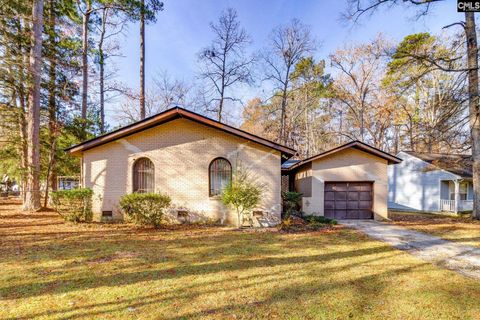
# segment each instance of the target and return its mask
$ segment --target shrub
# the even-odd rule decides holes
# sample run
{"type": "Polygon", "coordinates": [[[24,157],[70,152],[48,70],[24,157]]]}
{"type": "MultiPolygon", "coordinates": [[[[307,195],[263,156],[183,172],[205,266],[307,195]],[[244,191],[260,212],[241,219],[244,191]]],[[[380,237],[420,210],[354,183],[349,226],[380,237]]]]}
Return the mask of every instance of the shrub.
{"type": "Polygon", "coordinates": [[[91,221],[93,216],[92,211],[92,201],[93,191],[88,188],[80,188],[76,189],[55,191],[51,193],[52,201],[54,208],[65,220],[75,222],[87,222],[91,221]]]}
{"type": "Polygon", "coordinates": [[[311,215],[310,216],[306,216],[305,215],[304,220],[311,224],[317,223],[315,224],[325,224],[336,225],[337,223],[337,221],[333,219],[322,216],[315,216],[311,215]]]}
{"type": "Polygon", "coordinates": [[[305,232],[316,231],[326,229],[331,229],[332,225],[338,224],[335,220],[323,217],[315,216],[308,216],[305,218],[301,218],[297,216],[291,216],[281,221],[283,222],[278,226],[280,231],[285,232],[291,233],[300,232],[305,232]]]}
{"type": "Polygon", "coordinates": [[[292,213],[298,209],[298,205],[302,197],[302,194],[297,192],[288,191],[286,192],[282,192],[282,197],[284,210],[283,215],[283,219],[288,219],[292,213]]]}
{"type": "Polygon", "coordinates": [[[139,225],[150,225],[157,228],[161,225],[165,210],[165,209],[169,207],[171,203],[171,198],[167,195],[152,193],[134,193],[132,194],[124,195],[120,200],[120,206],[126,215],[128,219],[139,225]]]}
{"type": "Polygon", "coordinates": [[[235,209],[237,213],[237,225],[240,229],[243,223],[243,215],[252,211],[259,203],[263,193],[263,186],[257,183],[255,179],[251,177],[249,173],[243,169],[238,169],[235,174],[232,180],[225,188],[222,193],[222,203],[235,209]]]}

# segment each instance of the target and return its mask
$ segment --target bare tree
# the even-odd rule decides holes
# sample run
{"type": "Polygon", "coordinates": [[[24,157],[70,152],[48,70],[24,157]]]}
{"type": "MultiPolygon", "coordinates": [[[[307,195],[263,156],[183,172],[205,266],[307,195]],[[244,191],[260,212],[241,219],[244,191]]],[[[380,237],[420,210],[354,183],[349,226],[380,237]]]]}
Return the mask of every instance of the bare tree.
{"type": "Polygon", "coordinates": [[[267,66],[266,76],[266,80],[272,81],[274,85],[275,95],[281,97],[281,101],[280,112],[281,110],[279,140],[283,143],[287,142],[286,124],[288,97],[289,92],[291,88],[291,75],[297,62],[304,57],[314,51],[315,47],[314,42],[311,37],[310,30],[298,20],[294,19],[291,23],[285,26],[280,26],[273,30],[270,39],[270,49],[262,56],[267,66]]]}
{"type": "Polygon", "coordinates": [[[163,10],[164,6],[163,2],[156,0],[141,0],[140,5],[140,94],[139,98],[140,106],[140,118],[144,119],[146,115],[145,102],[145,23],[149,21],[156,21],[156,13],[163,10]]]}
{"type": "MultiPolygon", "coordinates": [[[[479,120],[480,115],[478,69],[478,47],[476,29],[475,16],[473,12],[465,12],[465,21],[455,22],[445,27],[457,25],[462,27],[464,31],[467,50],[466,57],[467,63],[467,67],[458,69],[450,67],[448,61],[427,59],[431,64],[444,71],[451,72],[467,72],[468,76],[469,109],[470,119],[470,127],[472,142],[473,172],[474,197],[473,216],[480,220],[480,124],[479,120]]],[[[427,15],[433,4],[445,0],[348,0],[350,5],[347,13],[346,18],[356,21],[363,15],[373,12],[381,6],[386,5],[409,4],[419,9],[419,15],[427,15]]]]}
{"type": "MultiPolygon", "coordinates": [[[[183,81],[172,79],[169,74],[165,72],[161,72],[152,78],[153,85],[145,90],[145,116],[151,116],[177,105],[182,106],[191,105],[191,99],[190,95],[191,87],[183,81]]],[[[116,119],[123,124],[128,124],[137,121],[141,119],[140,111],[137,106],[140,97],[139,93],[127,88],[119,89],[125,98],[116,113],[116,119]]]]}
{"type": "Polygon", "coordinates": [[[30,62],[28,67],[28,71],[30,78],[28,98],[27,123],[27,135],[28,155],[27,182],[25,200],[23,206],[23,210],[28,211],[38,210],[41,206],[40,201],[39,179],[40,167],[40,142],[39,138],[40,118],[40,93],[41,71],[42,41],[43,19],[43,8],[44,4],[43,0],[35,0],[33,4],[32,15],[32,30],[31,39],[30,62]]]}
{"type": "Polygon", "coordinates": [[[113,76],[105,73],[106,64],[108,57],[114,56],[118,50],[118,44],[114,41],[109,41],[113,37],[122,34],[128,18],[120,14],[108,6],[106,6],[101,9],[101,21],[98,27],[99,38],[97,47],[98,51],[99,80],[100,98],[99,104],[100,108],[100,133],[104,133],[106,129],[105,118],[105,104],[106,94],[110,89],[104,85],[109,76],[113,76]]]}
{"type": "Polygon", "coordinates": [[[469,83],[468,89],[469,101],[470,126],[472,138],[473,173],[474,199],[473,213],[476,218],[480,220],[480,122],[479,115],[480,111],[479,98],[478,56],[478,50],[476,30],[475,17],[473,12],[465,12],[465,22],[464,27],[466,39],[467,49],[468,84],[469,83]]]}
{"type": "Polygon", "coordinates": [[[145,118],[145,14],[144,10],[145,6],[145,0],[141,0],[140,24],[140,98],[140,118],[143,119],[145,118]]]}
{"type": "Polygon", "coordinates": [[[218,121],[222,121],[222,115],[226,100],[235,101],[239,100],[227,94],[227,90],[237,84],[242,83],[250,83],[251,79],[250,67],[254,61],[254,57],[247,57],[245,50],[250,41],[249,37],[245,30],[240,25],[237,13],[235,9],[229,8],[223,12],[216,24],[212,23],[210,25],[215,37],[211,45],[201,50],[199,54],[199,59],[202,64],[201,69],[201,78],[210,82],[211,86],[210,90],[214,96],[210,101],[219,103],[214,107],[217,114],[218,121]]]}
{"type": "MultiPolygon", "coordinates": [[[[381,81],[386,67],[387,59],[386,52],[388,45],[380,35],[371,43],[348,47],[336,51],[330,58],[332,67],[339,71],[337,76],[333,84],[334,100],[341,104],[338,106],[346,111],[346,115],[350,118],[352,127],[360,128],[358,134],[351,132],[353,136],[362,141],[366,140],[366,131],[370,131],[370,138],[377,143],[381,142],[375,138],[376,132],[372,122],[376,118],[372,118],[373,112],[380,112],[383,106],[387,109],[388,105],[383,105],[381,89],[381,81]],[[372,126],[368,126],[369,122],[372,126]]],[[[383,116],[382,120],[386,120],[383,116]]]]}
{"type": "Polygon", "coordinates": [[[81,117],[84,122],[83,126],[84,130],[86,126],[87,113],[88,93],[88,75],[89,77],[88,68],[88,45],[89,29],[90,17],[92,13],[92,0],[86,0],[86,7],[83,13],[82,22],[82,96],[81,113],[81,117]]]}

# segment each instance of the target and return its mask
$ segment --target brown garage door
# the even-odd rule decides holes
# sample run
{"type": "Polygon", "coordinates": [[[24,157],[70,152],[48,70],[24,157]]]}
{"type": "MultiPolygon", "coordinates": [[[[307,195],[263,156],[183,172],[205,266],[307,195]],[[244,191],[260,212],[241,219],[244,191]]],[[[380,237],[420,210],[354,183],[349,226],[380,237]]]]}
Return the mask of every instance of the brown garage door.
{"type": "Polygon", "coordinates": [[[324,201],[324,212],[326,217],[338,219],[373,219],[373,182],[325,182],[324,201]]]}

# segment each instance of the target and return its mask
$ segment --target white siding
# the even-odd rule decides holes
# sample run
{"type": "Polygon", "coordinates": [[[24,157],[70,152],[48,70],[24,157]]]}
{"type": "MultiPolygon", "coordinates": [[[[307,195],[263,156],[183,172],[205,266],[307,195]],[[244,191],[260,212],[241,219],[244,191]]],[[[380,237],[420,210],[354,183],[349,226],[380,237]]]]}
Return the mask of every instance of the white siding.
{"type": "Polygon", "coordinates": [[[429,211],[434,212],[439,211],[440,187],[440,181],[457,179],[457,176],[444,170],[437,169],[433,166],[415,157],[401,151],[397,156],[403,160],[400,164],[392,165],[388,167],[388,186],[389,184],[388,198],[389,208],[394,209],[429,211]]]}

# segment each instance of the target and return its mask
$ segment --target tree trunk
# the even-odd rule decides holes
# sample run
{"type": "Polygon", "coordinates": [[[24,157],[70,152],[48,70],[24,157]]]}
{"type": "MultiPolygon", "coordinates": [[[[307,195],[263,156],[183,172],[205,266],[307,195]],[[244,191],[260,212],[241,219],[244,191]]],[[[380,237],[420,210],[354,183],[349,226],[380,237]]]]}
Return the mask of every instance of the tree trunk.
{"type": "Polygon", "coordinates": [[[146,117],[145,104],[145,18],[144,14],[145,8],[145,2],[146,1],[142,0],[141,6],[140,27],[140,118],[143,119],[146,117]]]}
{"type": "Polygon", "coordinates": [[[34,0],[32,12],[32,31],[31,40],[32,46],[30,51],[29,76],[30,77],[29,86],[28,108],[27,117],[28,166],[27,177],[27,182],[25,200],[23,206],[23,210],[28,211],[32,211],[40,209],[39,175],[40,167],[39,132],[40,122],[40,93],[41,71],[42,40],[43,20],[43,0],[34,0]]]}
{"type": "Polygon", "coordinates": [[[50,5],[49,28],[50,55],[49,67],[48,104],[48,126],[50,150],[46,179],[46,184],[44,202],[44,207],[48,207],[49,189],[55,189],[55,180],[51,178],[56,176],[56,151],[57,129],[57,125],[56,94],[56,71],[57,67],[56,58],[56,51],[55,30],[55,13],[54,9],[55,4],[54,0],[50,0],[49,5],[50,5]]]}
{"type": "MultiPolygon", "coordinates": [[[[86,3],[87,4],[86,11],[83,16],[83,20],[82,49],[82,98],[81,113],[81,117],[83,121],[82,125],[84,132],[86,128],[87,111],[88,83],[88,27],[90,18],[91,10],[91,0],[87,0],[86,3]]],[[[85,132],[82,133],[85,134],[85,132]]]]}
{"type": "Polygon", "coordinates": [[[306,129],[305,127],[306,135],[306,149],[305,156],[308,158],[310,155],[310,145],[311,139],[309,121],[308,112],[309,114],[308,109],[305,111],[304,117],[305,115],[305,123],[306,129]]]}
{"type": "MultiPolygon", "coordinates": [[[[21,165],[21,177],[22,197],[22,201],[25,202],[26,196],[25,191],[27,187],[28,156],[27,129],[27,119],[26,121],[27,104],[25,90],[24,86],[25,82],[25,78],[24,69],[28,62],[25,55],[21,58],[21,62],[19,68],[19,76],[20,80],[19,87],[19,96],[20,104],[19,117],[20,131],[21,165]]],[[[24,51],[21,48],[20,52],[24,51]]]]}
{"type": "Polygon", "coordinates": [[[102,134],[105,133],[105,108],[104,104],[105,98],[104,81],[105,57],[104,53],[103,46],[106,30],[106,22],[108,14],[108,8],[104,8],[103,11],[102,23],[102,27],[98,46],[99,56],[99,63],[100,71],[99,69],[100,77],[100,117],[100,131],[102,134]]]}
{"type": "Polygon", "coordinates": [[[286,127],[285,129],[286,124],[286,120],[287,116],[286,117],[287,97],[287,91],[288,89],[287,84],[284,87],[282,95],[281,108],[281,112],[280,137],[280,141],[282,144],[286,144],[286,127]]]}
{"type": "Polygon", "coordinates": [[[480,220],[480,146],[479,99],[478,57],[478,48],[475,21],[475,17],[473,12],[466,12],[465,15],[466,21],[465,30],[467,46],[468,76],[469,109],[469,118],[471,130],[473,165],[473,185],[474,191],[473,212],[473,216],[480,220]]]}
{"type": "Polygon", "coordinates": [[[365,130],[364,119],[364,107],[363,105],[360,111],[360,141],[363,142],[364,142],[364,134],[365,130]]]}

